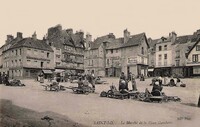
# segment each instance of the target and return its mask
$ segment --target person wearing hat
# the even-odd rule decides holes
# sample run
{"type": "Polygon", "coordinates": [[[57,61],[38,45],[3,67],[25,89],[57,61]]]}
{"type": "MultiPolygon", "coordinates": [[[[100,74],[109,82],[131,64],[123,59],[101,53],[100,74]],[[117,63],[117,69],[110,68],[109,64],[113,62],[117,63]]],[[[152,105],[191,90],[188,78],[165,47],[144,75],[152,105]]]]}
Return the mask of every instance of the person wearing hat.
{"type": "Polygon", "coordinates": [[[153,86],[152,91],[153,92],[157,90],[160,91],[162,91],[162,86],[159,85],[159,81],[156,81],[153,86]]]}
{"type": "Polygon", "coordinates": [[[119,91],[121,92],[128,91],[128,89],[129,91],[128,86],[125,80],[121,79],[119,86],[119,91]]]}

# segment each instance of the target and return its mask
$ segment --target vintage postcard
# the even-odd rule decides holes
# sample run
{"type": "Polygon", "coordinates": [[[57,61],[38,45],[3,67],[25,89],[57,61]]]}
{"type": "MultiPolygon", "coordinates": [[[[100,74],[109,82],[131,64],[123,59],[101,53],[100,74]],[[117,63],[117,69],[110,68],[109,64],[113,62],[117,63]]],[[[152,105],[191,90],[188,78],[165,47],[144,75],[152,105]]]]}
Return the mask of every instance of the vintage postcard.
{"type": "Polygon", "coordinates": [[[199,0],[130,0],[37,0],[0,0],[0,96],[0,127],[190,127],[199,127],[200,123],[200,25],[199,19],[200,5],[199,0]]]}

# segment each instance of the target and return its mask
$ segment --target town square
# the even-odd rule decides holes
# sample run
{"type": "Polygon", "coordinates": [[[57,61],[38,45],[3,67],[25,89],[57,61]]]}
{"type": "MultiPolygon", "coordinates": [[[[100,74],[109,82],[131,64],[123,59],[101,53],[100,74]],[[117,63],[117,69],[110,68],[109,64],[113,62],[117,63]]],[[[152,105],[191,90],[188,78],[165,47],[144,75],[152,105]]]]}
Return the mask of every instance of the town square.
{"type": "Polygon", "coordinates": [[[180,127],[199,127],[200,123],[200,26],[198,19],[200,2],[197,0],[190,1],[186,0],[179,1],[167,0],[160,1],[156,0],[147,1],[143,0],[83,0],[85,1],[77,0],[72,1],[66,0],[49,1],[47,0],[21,0],[17,1],[11,0],[0,0],[0,15],[1,19],[0,28],[0,127],[180,127]]]}

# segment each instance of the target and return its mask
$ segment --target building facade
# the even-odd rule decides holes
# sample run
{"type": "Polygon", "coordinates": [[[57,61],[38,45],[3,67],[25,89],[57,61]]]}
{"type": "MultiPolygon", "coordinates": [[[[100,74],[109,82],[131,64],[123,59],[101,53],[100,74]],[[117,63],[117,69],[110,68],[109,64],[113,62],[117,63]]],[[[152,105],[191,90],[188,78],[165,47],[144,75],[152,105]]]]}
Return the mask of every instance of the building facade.
{"type": "Polygon", "coordinates": [[[129,72],[130,72],[136,76],[140,76],[142,75],[147,76],[148,72],[148,49],[149,47],[147,39],[145,33],[138,34],[134,35],[130,35],[130,31],[129,33],[127,29],[125,30],[124,31],[124,42],[122,46],[121,45],[121,50],[122,58],[121,56],[122,62],[122,72],[124,72],[127,76],[129,72]]]}
{"type": "Polygon", "coordinates": [[[122,61],[121,56],[122,58],[122,52],[121,47],[123,43],[123,38],[119,38],[112,40],[113,41],[107,43],[106,50],[106,66],[105,75],[109,77],[119,77],[122,71],[122,61]]]}
{"type": "Polygon", "coordinates": [[[55,69],[60,69],[66,72],[74,73],[74,74],[83,72],[84,70],[84,48],[85,50],[84,41],[85,41],[84,37],[84,33],[81,31],[74,33],[73,34],[73,29],[62,29],[62,27],[61,25],[57,25],[57,26],[49,28],[48,30],[47,37],[47,44],[51,46],[54,51],[54,59],[55,69]]]}
{"type": "Polygon", "coordinates": [[[165,76],[172,75],[172,60],[173,56],[172,51],[172,44],[174,43],[177,36],[175,32],[171,32],[168,37],[161,37],[156,44],[156,51],[155,55],[156,59],[155,68],[154,73],[155,71],[155,76],[165,76]]]}
{"type": "Polygon", "coordinates": [[[54,69],[53,56],[53,51],[50,46],[46,44],[46,40],[41,40],[37,39],[37,36],[35,32],[32,37],[24,38],[22,37],[22,33],[18,33],[19,35],[14,39],[10,41],[9,45],[7,44],[4,45],[3,56],[3,67],[2,71],[9,75],[10,78],[35,78],[40,74],[42,70],[52,70],[54,69]]]}
{"type": "Polygon", "coordinates": [[[106,47],[110,41],[111,43],[115,38],[115,37],[111,32],[110,34],[100,37],[99,37],[93,41],[91,39],[91,35],[87,35],[86,38],[88,38],[86,42],[86,47],[84,59],[84,68],[86,73],[94,72],[95,75],[100,76],[104,76],[106,75],[105,71],[106,63],[106,47]]]}
{"type": "Polygon", "coordinates": [[[187,60],[186,64],[187,68],[188,77],[195,76],[200,76],[200,39],[198,39],[194,45],[192,47],[187,54],[187,60]]]}

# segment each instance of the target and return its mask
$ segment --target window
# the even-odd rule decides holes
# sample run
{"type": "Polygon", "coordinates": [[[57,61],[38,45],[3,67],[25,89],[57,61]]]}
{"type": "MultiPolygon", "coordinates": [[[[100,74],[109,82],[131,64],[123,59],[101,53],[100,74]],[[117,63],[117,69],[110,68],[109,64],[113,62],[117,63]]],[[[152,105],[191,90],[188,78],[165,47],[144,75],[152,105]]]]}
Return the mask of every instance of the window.
{"type": "Polygon", "coordinates": [[[33,61],[36,62],[38,61],[33,61]]]}
{"type": "Polygon", "coordinates": [[[49,53],[47,53],[47,58],[49,58],[49,53]]]}
{"type": "Polygon", "coordinates": [[[193,74],[200,74],[200,68],[199,67],[195,67],[194,65],[193,70],[193,74]]]}
{"type": "Polygon", "coordinates": [[[15,60],[16,66],[18,65],[17,60],[15,60]]]}
{"type": "Polygon", "coordinates": [[[162,51],[162,46],[159,46],[159,51],[162,51]]]}
{"type": "Polygon", "coordinates": [[[30,50],[32,49],[27,49],[30,50]]]}
{"type": "Polygon", "coordinates": [[[37,50],[33,50],[36,52],[37,52],[37,50]]]}
{"type": "Polygon", "coordinates": [[[113,49],[111,49],[111,55],[113,53],[113,49]]]}
{"type": "Polygon", "coordinates": [[[17,54],[17,49],[16,52],[16,57],[18,53],[17,54]]]}
{"type": "Polygon", "coordinates": [[[93,59],[91,65],[93,66],[93,59]]]}
{"type": "Polygon", "coordinates": [[[21,49],[18,51],[20,51],[19,53],[21,56],[21,49]]]}
{"type": "Polygon", "coordinates": [[[107,59],[107,63],[109,66],[109,59],[107,59]]]}
{"type": "Polygon", "coordinates": [[[44,51],[41,51],[41,53],[44,53],[44,51]]]}
{"type": "Polygon", "coordinates": [[[116,53],[118,53],[118,49],[116,49],[116,53]]]}
{"type": "Polygon", "coordinates": [[[200,51],[200,45],[197,45],[196,47],[196,51],[200,51]]]}
{"type": "Polygon", "coordinates": [[[192,57],[192,61],[194,62],[198,62],[198,54],[194,54],[192,57]]]}
{"type": "Polygon", "coordinates": [[[41,64],[41,68],[42,68],[44,63],[42,61],[41,64]]]}
{"type": "Polygon", "coordinates": [[[176,60],[176,66],[180,66],[180,60],[176,60]]]}
{"type": "Polygon", "coordinates": [[[22,62],[21,64],[21,59],[19,59],[19,63],[21,67],[22,62]]]}
{"type": "Polygon", "coordinates": [[[30,62],[30,60],[27,60],[27,62],[30,62]]]}
{"type": "Polygon", "coordinates": [[[142,46],[141,53],[142,54],[144,55],[144,48],[142,46]]]}
{"type": "Polygon", "coordinates": [[[167,45],[164,45],[164,50],[167,50],[167,45]]]}
{"type": "Polygon", "coordinates": [[[46,63],[49,64],[49,62],[46,63]]]}
{"type": "Polygon", "coordinates": [[[162,60],[162,55],[160,53],[159,58],[159,60],[162,60]]]}
{"type": "Polygon", "coordinates": [[[176,58],[180,58],[180,50],[179,50],[177,51],[176,52],[176,58]]]}
{"type": "Polygon", "coordinates": [[[167,59],[167,54],[164,54],[164,59],[167,59]]]}

